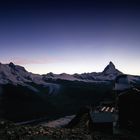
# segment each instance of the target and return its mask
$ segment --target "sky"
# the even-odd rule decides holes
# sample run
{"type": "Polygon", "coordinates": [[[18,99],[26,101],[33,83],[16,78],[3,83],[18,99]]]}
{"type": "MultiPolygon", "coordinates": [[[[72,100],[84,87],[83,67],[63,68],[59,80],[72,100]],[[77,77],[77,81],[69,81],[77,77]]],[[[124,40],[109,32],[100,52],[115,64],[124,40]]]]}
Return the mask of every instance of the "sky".
{"type": "Polygon", "coordinates": [[[101,72],[110,61],[111,61],[115,64],[116,68],[125,73],[129,74],[140,75],[140,54],[139,56],[140,48],[140,5],[137,1],[121,0],[80,0],[45,0],[47,1],[39,0],[1,0],[0,3],[0,63],[6,63],[13,62],[13,63],[24,66],[29,71],[35,73],[44,74],[49,72],[58,73],[68,73],[101,72]]]}

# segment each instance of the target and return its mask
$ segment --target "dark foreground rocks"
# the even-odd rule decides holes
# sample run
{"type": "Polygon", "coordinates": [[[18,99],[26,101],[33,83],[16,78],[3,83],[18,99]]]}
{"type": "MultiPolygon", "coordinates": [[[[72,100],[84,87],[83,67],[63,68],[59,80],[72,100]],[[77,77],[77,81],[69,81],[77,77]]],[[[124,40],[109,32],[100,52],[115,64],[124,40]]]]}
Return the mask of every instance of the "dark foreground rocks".
{"type": "Polygon", "coordinates": [[[51,139],[66,140],[73,140],[71,139],[80,140],[91,140],[91,137],[88,132],[83,130],[79,128],[72,129],[66,128],[51,128],[44,126],[39,125],[33,126],[17,126],[12,123],[8,121],[1,120],[0,123],[0,140],[47,140],[51,139]]]}
{"type": "Polygon", "coordinates": [[[0,140],[140,140],[140,137],[134,136],[136,135],[126,134],[120,134],[116,135],[110,134],[104,134],[100,132],[92,131],[89,126],[90,121],[88,117],[89,117],[87,113],[83,114],[81,114],[80,118],[77,118],[64,128],[53,128],[41,125],[33,125],[35,126],[27,125],[16,125],[13,123],[9,121],[4,120],[0,120],[0,140]]]}

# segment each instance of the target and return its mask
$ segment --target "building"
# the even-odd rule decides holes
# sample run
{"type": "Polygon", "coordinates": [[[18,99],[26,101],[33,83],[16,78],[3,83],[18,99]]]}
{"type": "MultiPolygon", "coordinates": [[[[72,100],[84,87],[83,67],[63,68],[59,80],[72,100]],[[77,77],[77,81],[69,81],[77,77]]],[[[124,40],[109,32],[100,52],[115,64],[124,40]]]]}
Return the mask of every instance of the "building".
{"type": "Polygon", "coordinates": [[[128,79],[128,76],[126,75],[121,75],[117,76],[117,78],[115,80],[114,91],[119,94],[120,93],[129,89],[131,89],[131,85],[128,79]]]}
{"type": "Polygon", "coordinates": [[[90,112],[91,119],[93,124],[93,131],[98,131],[106,133],[111,133],[109,134],[113,133],[113,129],[117,121],[116,115],[118,114],[115,113],[115,109],[114,107],[106,106],[101,106],[96,108],[98,109],[96,110],[95,110],[92,112],[90,112]]]}
{"type": "Polygon", "coordinates": [[[134,130],[140,130],[140,91],[134,88],[131,89],[126,91],[119,94],[118,106],[119,112],[119,122],[120,128],[126,128],[134,130]]]}
{"type": "Polygon", "coordinates": [[[121,75],[116,78],[114,88],[116,95],[116,107],[118,110],[118,117],[119,115],[118,121],[120,128],[130,129],[135,130],[139,130],[140,128],[140,109],[139,111],[140,103],[140,91],[133,87],[134,86],[130,84],[129,80],[129,76],[125,75],[121,75]]]}

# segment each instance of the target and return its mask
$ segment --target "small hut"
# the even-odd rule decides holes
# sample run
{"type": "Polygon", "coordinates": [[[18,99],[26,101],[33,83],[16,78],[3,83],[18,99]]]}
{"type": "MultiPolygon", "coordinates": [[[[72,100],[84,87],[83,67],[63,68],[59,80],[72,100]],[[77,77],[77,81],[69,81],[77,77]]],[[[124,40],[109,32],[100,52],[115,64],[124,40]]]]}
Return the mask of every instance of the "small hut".
{"type": "Polygon", "coordinates": [[[90,113],[91,118],[93,125],[93,131],[98,131],[106,133],[111,133],[109,134],[113,133],[113,130],[114,124],[116,121],[114,109],[113,107],[105,107],[101,108],[101,111],[95,111],[90,113]]]}

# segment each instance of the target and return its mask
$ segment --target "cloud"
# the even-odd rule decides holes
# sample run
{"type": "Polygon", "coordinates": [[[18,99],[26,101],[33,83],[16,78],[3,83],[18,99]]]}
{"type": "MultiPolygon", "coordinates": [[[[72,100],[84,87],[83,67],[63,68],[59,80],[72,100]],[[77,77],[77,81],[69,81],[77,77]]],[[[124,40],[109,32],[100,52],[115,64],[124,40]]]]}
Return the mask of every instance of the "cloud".
{"type": "Polygon", "coordinates": [[[45,64],[52,63],[56,61],[56,59],[50,58],[36,58],[34,59],[30,58],[32,59],[27,58],[16,57],[12,58],[11,57],[10,61],[16,64],[24,65],[33,64],[45,64]]]}

